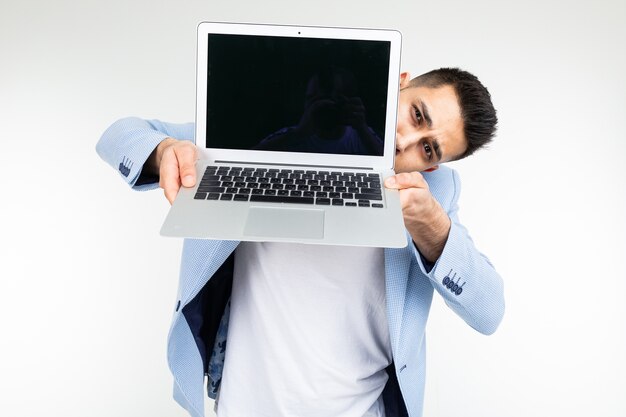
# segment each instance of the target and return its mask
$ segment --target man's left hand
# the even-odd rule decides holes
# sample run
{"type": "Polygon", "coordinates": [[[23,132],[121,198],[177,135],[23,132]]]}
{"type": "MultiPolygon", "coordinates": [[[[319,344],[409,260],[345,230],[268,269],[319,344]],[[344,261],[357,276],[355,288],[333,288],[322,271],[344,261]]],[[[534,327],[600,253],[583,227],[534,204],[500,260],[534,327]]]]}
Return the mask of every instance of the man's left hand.
{"type": "Polygon", "coordinates": [[[445,211],[431,194],[427,183],[419,172],[411,172],[409,173],[400,173],[385,180],[385,187],[399,190],[402,211],[405,225],[420,253],[430,262],[435,262],[444,250],[451,224],[450,219],[445,211]]]}

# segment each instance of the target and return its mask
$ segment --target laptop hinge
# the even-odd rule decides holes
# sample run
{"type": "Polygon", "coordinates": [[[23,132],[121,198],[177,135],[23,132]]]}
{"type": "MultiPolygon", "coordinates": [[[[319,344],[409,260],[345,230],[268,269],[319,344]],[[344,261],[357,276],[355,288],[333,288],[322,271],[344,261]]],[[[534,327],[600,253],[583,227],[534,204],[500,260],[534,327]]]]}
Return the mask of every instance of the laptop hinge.
{"type": "Polygon", "coordinates": [[[278,163],[265,162],[243,161],[214,160],[214,163],[227,164],[250,165],[257,166],[261,165],[268,166],[281,166],[294,167],[298,167],[327,168],[335,168],[345,170],[375,170],[371,167],[347,166],[326,165],[308,164],[300,164],[278,163]]]}

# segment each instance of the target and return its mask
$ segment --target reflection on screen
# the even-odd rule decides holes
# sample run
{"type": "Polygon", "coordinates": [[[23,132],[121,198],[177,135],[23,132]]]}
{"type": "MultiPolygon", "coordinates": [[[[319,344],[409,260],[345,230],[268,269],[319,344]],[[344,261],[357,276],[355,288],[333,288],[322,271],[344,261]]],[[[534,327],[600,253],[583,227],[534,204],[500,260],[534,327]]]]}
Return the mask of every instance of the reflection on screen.
{"type": "Polygon", "coordinates": [[[385,41],[342,40],[242,35],[210,34],[208,44],[207,147],[218,148],[383,156],[383,151],[390,45],[385,41]]]}

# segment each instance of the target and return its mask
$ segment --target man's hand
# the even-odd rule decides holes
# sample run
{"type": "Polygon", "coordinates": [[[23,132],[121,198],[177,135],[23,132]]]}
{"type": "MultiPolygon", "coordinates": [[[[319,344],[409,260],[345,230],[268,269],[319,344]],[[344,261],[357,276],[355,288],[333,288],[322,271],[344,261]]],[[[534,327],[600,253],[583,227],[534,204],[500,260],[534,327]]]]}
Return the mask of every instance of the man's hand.
{"type": "Polygon", "coordinates": [[[450,228],[451,222],[446,212],[431,194],[427,183],[419,172],[401,173],[385,179],[385,187],[399,190],[400,198],[405,225],[420,253],[430,262],[435,262],[443,252],[450,228]]]}
{"type": "Polygon", "coordinates": [[[196,172],[195,163],[197,159],[197,149],[195,145],[188,141],[182,141],[171,138],[166,138],[157,147],[150,156],[146,164],[147,169],[154,173],[158,173],[160,178],[159,185],[163,190],[166,198],[172,204],[181,186],[190,187],[194,186],[196,182],[196,172]]]}

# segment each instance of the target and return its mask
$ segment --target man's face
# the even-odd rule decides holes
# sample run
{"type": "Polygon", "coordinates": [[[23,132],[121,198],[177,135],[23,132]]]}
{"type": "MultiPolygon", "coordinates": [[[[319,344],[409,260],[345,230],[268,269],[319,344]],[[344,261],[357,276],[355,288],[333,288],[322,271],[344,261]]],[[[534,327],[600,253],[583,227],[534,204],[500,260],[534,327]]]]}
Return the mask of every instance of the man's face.
{"type": "MultiPolygon", "coordinates": [[[[395,173],[418,171],[423,171],[433,168],[437,168],[438,164],[452,160],[461,155],[466,150],[466,143],[463,130],[463,121],[459,104],[453,86],[443,86],[438,88],[418,87],[404,88],[400,90],[396,139],[395,173]]],[[[401,88],[407,84],[408,73],[401,83],[401,88]]]]}

